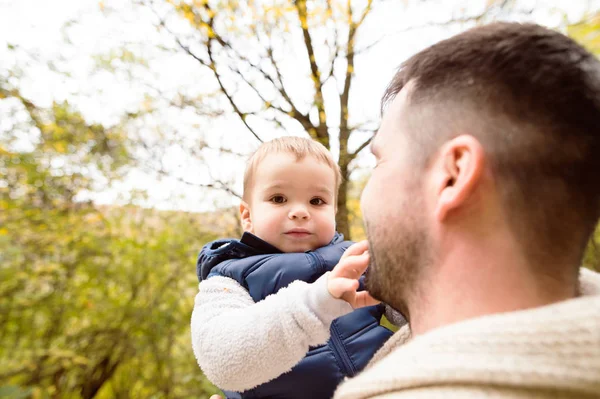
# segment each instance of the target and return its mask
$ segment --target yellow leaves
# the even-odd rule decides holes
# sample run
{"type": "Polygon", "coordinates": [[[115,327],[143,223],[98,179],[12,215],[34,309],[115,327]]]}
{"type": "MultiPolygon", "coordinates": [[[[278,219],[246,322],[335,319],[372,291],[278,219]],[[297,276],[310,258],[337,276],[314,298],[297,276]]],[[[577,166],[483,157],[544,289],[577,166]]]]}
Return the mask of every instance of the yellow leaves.
{"type": "Polygon", "coordinates": [[[347,73],[350,74],[352,74],[354,71],[354,67],[352,65],[348,65],[347,69],[347,73]]]}
{"type": "Polygon", "coordinates": [[[87,215],[84,218],[86,224],[94,224],[102,220],[102,215],[99,213],[91,213],[87,215]]]}
{"type": "Polygon", "coordinates": [[[52,146],[55,151],[60,154],[66,154],[67,152],[67,144],[63,141],[57,141],[52,143],[52,146]]]}
{"type": "Polygon", "coordinates": [[[213,29],[207,24],[202,24],[205,29],[206,33],[209,39],[210,37],[211,39],[216,37],[216,35],[213,29]]]}
{"type": "Polygon", "coordinates": [[[206,6],[207,2],[207,0],[194,0],[193,3],[194,6],[198,8],[202,8],[206,6]]]}
{"type": "Polygon", "coordinates": [[[4,228],[0,228],[0,236],[3,236],[8,234],[8,229],[7,229],[3,227],[4,228]]]}
{"type": "Polygon", "coordinates": [[[327,8],[329,9],[326,9],[325,13],[325,17],[328,18],[332,18],[333,16],[333,9],[331,8],[327,8]]]}
{"type": "Polygon", "coordinates": [[[598,13],[576,24],[571,25],[567,27],[567,34],[597,56],[600,56],[600,13],[598,13]]]}
{"type": "Polygon", "coordinates": [[[285,15],[292,11],[294,11],[294,9],[291,5],[287,7],[280,5],[276,5],[278,6],[265,6],[262,11],[263,14],[268,16],[276,20],[285,17],[285,15]]]}
{"type": "Polygon", "coordinates": [[[188,20],[192,25],[195,25],[196,23],[196,16],[192,8],[190,7],[182,7],[181,11],[184,18],[188,20]]]}
{"type": "Polygon", "coordinates": [[[146,96],[143,101],[141,106],[142,110],[146,112],[150,112],[153,108],[153,105],[154,101],[150,96],[146,96]]]}
{"type": "Polygon", "coordinates": [[[36,272],[40,274],[50,274],[58,271],[61,270],[61,266],[55,263],[44,263],[46,264],[41,264],[36,267],[36,272]]]}
{"type": "MultiPolygon", "coordinates": [[[[175,7],[178,12],[194,27],[198,28],[203,33],[210,39],[212,39],[218,36],[211,26],[212,20],[216,15],[215,10],[205,7],[207,1],[195,1],[193,6],[188,4],[181,4],[175,7]]],[[[228,16],[233,19],[233,14],[228,16]]]]}
{"type": "Polygon", "coordinates": [[[366,232],[365,234],[360,204],[360,195],[367,181],[367,176],[363,176],[355,180],[351,180],[349,184],[347,200],[347,207],[349,219],[350,233],[353,240],[358,241],[366,238],[366,232]]]}
{"type": "Polygon", "coordinates": [[[90,363],[89,359],[86,358],[81,356],[75,356],[71,359],[73,363],[73,364],[80,365],[87,365],[90,363]]]}
{"type": "Polygon", "coordinates": [[[42,389],[39,387],[33,387],[31,391],[31,399],[42,399],[44,396],[42,389]]]}
{"type": "Polygon", "coordinates": [[[600,222],[596,227],[595,231],[590,238],[590,240],[587,245],[583,262],[582,261],[583,266],[588,268],[594,270],[600,271],[600,222]]]}
{"type": "Polygon", "coordinates": [[[307,17],[304,15],[300,15],[299,17],[301,26],[303,30],[308,30],[308,26],[307,17]]]}

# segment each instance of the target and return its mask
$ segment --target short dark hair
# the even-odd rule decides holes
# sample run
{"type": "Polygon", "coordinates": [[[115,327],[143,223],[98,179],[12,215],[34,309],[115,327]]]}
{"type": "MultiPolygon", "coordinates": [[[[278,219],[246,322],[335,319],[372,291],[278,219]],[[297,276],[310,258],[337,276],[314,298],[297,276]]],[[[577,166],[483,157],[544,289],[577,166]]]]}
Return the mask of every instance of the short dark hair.
{"type": "Polygon", "coordinates": [[[422,150],[425,164],[441,143],[455,135],[469,132],[480,140],[487,154],[512,229],[526,248],[525,252],[539,262],[552,263],[581,261],[585,245],[600,216],[600,61],[573,40],[560,33],[534,24],[494,23],[471,29],[427,48],[403,63],[383,96],[382,109],[410,82],[408,96],[411,124],[419,134],[411,134],[422,150]],[[418,116],[428,107],[434,111],[418,116]]]}

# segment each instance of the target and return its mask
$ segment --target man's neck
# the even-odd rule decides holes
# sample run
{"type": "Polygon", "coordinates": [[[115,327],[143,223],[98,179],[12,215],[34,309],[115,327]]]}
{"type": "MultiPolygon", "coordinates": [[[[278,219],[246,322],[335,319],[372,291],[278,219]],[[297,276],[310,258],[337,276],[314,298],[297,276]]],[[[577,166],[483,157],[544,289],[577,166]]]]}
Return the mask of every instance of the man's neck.
{"type": "Polygon", "coordinates": [[[422,295],[417,295],[409,305],[411,329],[414,335],[422,334],[433,329],[465,320],[491,314],[508,312],[542,306],[568,299],[576,296],[576,282],[559,281],[549,277],[544,278],[532,272],[534,268],[522,257],[516,243],[496,237],[492,240],[471,245],[460,244],[475,241],[457,240],[444,258],[433,268],[431,278],[427,279],[427,286],[422,288],[422,295]]]}

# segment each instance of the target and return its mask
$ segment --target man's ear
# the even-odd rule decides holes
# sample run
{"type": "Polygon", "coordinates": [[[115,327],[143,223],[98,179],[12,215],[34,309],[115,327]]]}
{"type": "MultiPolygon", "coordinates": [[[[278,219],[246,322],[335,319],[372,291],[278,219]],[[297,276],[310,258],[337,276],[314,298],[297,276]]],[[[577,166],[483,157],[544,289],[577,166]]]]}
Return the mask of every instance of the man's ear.
{"type": "Polygon", "coordinates": [[[251,218],[250,208],[246,202],[245,201],[241,201],[239,209],[242,226],[242,228],[245,232],[249,232],[252,233],[253,231],[252,223],[251,218]]]}
{"type": "Polygon", "coordinates": [[[435,215],[439,222],[444,221],[450,213],[462,207],[473,199],[473,195],[482,177],[485,166],[485,153],[481,144],[475,137],[468,135],[461,135],[449,141],[443,145],[437,162],[436,181],[437,200],[435,208],[435,215]]]}

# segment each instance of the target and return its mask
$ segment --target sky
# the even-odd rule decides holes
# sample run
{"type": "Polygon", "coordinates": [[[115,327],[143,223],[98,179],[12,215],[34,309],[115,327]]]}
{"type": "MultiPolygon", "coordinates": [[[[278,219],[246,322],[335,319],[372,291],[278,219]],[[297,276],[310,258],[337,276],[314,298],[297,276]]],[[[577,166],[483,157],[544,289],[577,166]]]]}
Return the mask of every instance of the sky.
{"type": "MultiPolygon", "coordinates": [[[[0,71],[13,68],[15,64],[27,65],[21,85],[22,92],[41,106],[49,105],[54,100],[67,100],[83,113],[88,120],[109,125],[117,123],[124,111],[134,111],[148,103],[148,96],[159,90],[167,97],[181,90],[191,96],[214,90],[214,83],[190,56],[163,52],[160,47],[174,47],[171,38],[156,29],[156,16],[148,9],[125,0],[18,0],[0,0],[0,71]],[[98,67],[107,56],[125,47],[147,60],[149,66],[127,68],[119,61],[112,61],[113,72],[98,67]],[[31,59],[52,60],[60,71],[68,71],[69,76],[53,72],[31,59]],[[7,44],[18,46],[21,52],[8,52],[7,44]]],[[[423,48],[465,29],[467,25],[427,26],[446,21],[456,15],[473,15],[482,10],[486,1],[439,0],[421,1],[384,0],[367,19],[359,37],[359,48],[380,39],[379,43],[357,60],[353,85],[353,100],[350,110],[353,118],[377,120],[380,96],[400,63],[423,48]],[[422,27],[410,30],[406,27],[422,27]]],[[[175,178],[159,178],[143,169],[134,169],[125,180],[109,189],[104,188],[87,196],[100,203],[128,202],[133,188],[147,193],[146,199],[137,201],[142,205],[168,209],[200,211],[237,204],[237,199],[221,192],[201,190],[179,180],[195,183],[209,183],[214,175],[223,180],[233,180],[235,189],[240,192],[240,177],[243,173],[243,159],[223,157],[216,152],[209,152],[196,159],[186,158],[184,151],[171,148],[163,159],[166,168],[175,178]]],[[[182,112],[163,108],[151,122],[156,127],[195,138],[203,135],[212,146],[224,145],[238,153],[250,153],[259,143],[246,132],[236,116],[228,113],[218,118],[207,118],[190,111],[182,112]]],[[[572,0],[517,0],[518,9],[535,9],[530,15],[499,15],[500,19],[532,21],[552,27],[560,27],[565,20],[576,21],[586,13],[600,10],[600,1],[572,0]]],[[[266,140],[283,133],[265,126],[260,133],[266,140]]],[[[359,164],[368,169],[373,160],[366,152],[359,164]]],[[[8,111],[0,105],[0,131],[7,126],[1,121],[8,111]]],[[[171,27],[183,35],[187,32],[184,23],[171,27]]],[[[147,126],[140,126],[139,133],[148,136],[152,134],[147,126]]],[[[289,49],[289,57],[300,56],[293,45],[289,49]]],[[[220,109],[217,100],[211,108],[220,109]]],[[[299,130],[286,133],[300,134],[299,130]]]]}

